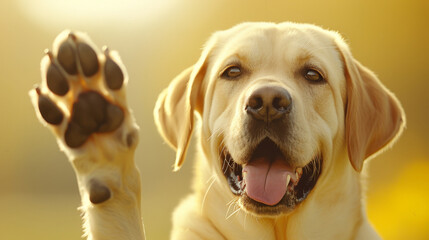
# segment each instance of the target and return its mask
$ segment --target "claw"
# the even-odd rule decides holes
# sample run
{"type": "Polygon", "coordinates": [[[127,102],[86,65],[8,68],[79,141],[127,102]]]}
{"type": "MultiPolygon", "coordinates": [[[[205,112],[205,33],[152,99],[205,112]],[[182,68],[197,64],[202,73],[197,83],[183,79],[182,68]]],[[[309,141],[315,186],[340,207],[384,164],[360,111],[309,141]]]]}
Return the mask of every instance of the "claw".
{"type": "Polygon", "coordinates": [[[102,49],[103,53],[107,56],[110,52],[110,50],[107,46],[103,46],[102,49]]]}
{"type": "Polygon", "coordinates": [[[74,41],[78,40],[77,39],[77,38],[73,32],[71,32],[68,34],[68,38],[72,39],[74,41]]]}
{"type": "Polygon", "coordinates": [[[39,85],[37,84],[33,87],[35,87],[35,90],[39,97],[41,95],[41,91],[39,85]]]}
{"type": "Polygon", "coordinates": [[[54,57],[52,53],[49,49],[45,49],[44,52],[49,58],[51,62],[54,60],[54,57]]]}

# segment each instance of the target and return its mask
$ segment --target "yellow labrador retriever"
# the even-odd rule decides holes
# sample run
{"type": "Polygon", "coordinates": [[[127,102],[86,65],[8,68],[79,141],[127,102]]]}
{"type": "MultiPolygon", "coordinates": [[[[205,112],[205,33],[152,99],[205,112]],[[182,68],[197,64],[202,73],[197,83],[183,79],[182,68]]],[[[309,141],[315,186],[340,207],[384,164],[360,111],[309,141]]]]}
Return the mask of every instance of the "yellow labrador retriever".
{"type": "MultiPolygon", "coordinates": [[[[173,215],[171,239],[380,239],[366,218],[361,173],[364,162],[392,144],[400,134],[405,124],[405,115],[396,97],[384,87],[373,73],[353,58],[346,44],[339,34],[310,24],[280,23],[244,23],[225,31],[216,32],[206,44],[200,59],[176,78],[160,95],[154,111],[156,124],[162,136],[176,151],[175,171],[182,167],[193,130],[196,129],[198,150],[193,193],[180,203],[173,215]],[[194,114],[199,120],[194,123],[194,114]]],[[[86,219],[86,232],[90,239],[140,239],[144,237],[143,228],[140,222],[140,192],[139,175],[133,161],[137,127],[124,100],[125,70],[118,57],[111,57],[109,50],[102,53],[93,50],[98,57],[92,57],[80,44],[92,46],[86,38],[77,34],[64,34],[56,40],[53,52],[46,57],[42,85],[31,93],[40,118],[49,123],[76,170],[86,219]],[[64,56],[64,42],[69,44],[74,60],[64,56]],[[99,117],[93,112],[99,105],[106,111],[99,117]],[[71,75],[83,80],[70,82],[71,75]],[[76,71],[67,72],[74,65],[78,66],[76,71]],[[49,75],[50,67],[59,73],[49,75]]]]}

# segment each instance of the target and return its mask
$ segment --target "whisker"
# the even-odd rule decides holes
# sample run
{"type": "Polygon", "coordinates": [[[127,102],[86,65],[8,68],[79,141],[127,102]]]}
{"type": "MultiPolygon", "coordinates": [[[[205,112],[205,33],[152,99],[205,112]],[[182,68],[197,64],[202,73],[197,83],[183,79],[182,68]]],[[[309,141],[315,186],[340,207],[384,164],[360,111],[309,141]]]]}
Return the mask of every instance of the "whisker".
{"type": "Polygon", "coordinates": [[[225,205],[230,205],[237,201],[237,199],[233,198],[225,205]]]}
{"type": "Polygon", "coordinates": [[[215,174],[213,174],[206,182],[206,184],[213,180],[215,179],[213,178],[216,178],[215,174]]]}
{"type": "Polygon", "coordinates": [[[219,137],[220,136],[224,133],[225,130],[220,130],[222,131],[214,131],[207,139],[208,141],[212,139],[210,138],[213,138],[213,136],[219,137]]]}
{"type": "Polygon", "coordinates": [[[231,217],[237,213],[242,209],[240,207],[237,209],[227,217],[226,216],[226,220],[227,220],[231,217]]]}
{"type": "Polygon", "coordinates": [[[223,161],[222,167],[224,175],[225,173],[226,175],[227,170],[228,170],[225,166],[225,162],[227,161],[223,161]]]}
{"type": "Polygon", "coordinates": [[[226,205],[229,205],[225,215],[225,219],[227,217],[230,210],[233,205],[233,202],[230,203],[226,205]]]}
{"type": "Polygon", "coordinates": [[[227,160],[227,163],[230,168],[233,168],[235,163],[231,162],[233,161],[227,160]]]}
{"type": "Polygon", "coordinates": [[[320,156],[318,156],[311,162],[304,167],[305,171],[309,173],[310,174],[310,178],[315,179],[313,178],[317,177],[320,171],[321,165],[321,161],[320,156]]]}
{"type": "Polygon", "coordinates": [[[227,219],[228,214],[230,211],[231,207],[236,205],[237,199],[233,198],[229,203],[226,204],[229,205],[225,215],[225,219],[227,219]]]}
{"type": "Polygon", "coordinates": [[[207,196],[209,192],[216,180],[216,178],[214,174],[211,178],[213,178],[213,179],[210,184],[203,198],[202,204],[201,207],[201,214],[203,211],[204,207],[207,196]]]}

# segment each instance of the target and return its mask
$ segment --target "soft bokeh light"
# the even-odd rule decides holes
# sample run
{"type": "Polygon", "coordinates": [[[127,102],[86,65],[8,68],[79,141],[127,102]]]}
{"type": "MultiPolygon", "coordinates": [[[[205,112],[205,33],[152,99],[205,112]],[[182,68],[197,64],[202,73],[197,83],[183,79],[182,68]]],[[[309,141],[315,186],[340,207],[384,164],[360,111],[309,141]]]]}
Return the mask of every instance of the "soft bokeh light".
{"type": "Polygon", "coordinates": [[[369,217],[382,235],[387,239],[393,239],[397,240],[406,239],[423,239],[428,237],[429,211],[429,192],[426,185],[429,181],[429,162],[426,158],[413,162],[401,171],[399,175],[391,179],[391,183],[386,185],[384,190],[370,195],[368,199],[369,203],[369,217]]]}
{"type": "Polygon", "coordinates": [[[62,27],[67,24],[71,23],[75,25],[84,25],[88,24],[95,25],[102,25],[106,26],[119,24],[123,26],[129,25],[133,26],[137,22],[143,23],[152,21],[162,16],[173,8],[178,2],[166,0],[159,1],[141,0],[52,0],[40,0],[36,1],[28,0],[16,0],[21,11],[28,17],[35,21],[41,26],[51,27],[53,26],[62,27]]]}
{"type": "Polygon", "coordinates": [[[192,148],[184,167],[177,173],[172,173],[174,153],[160,138],[153,122],[152,111],[157,95],[175,75],[196,61],[203,45],[213,31],[225,29],[244,21],[292,21],[312,23],[339,31],[349,42],[354,55],[363,64],[376,72],[384,84],[398,96],[406,110],[408,125],[402,137],[394,147],[371,161],[368,170],[368,190],[367,205],[369,218],[385,239],[429,239],[429,189],[427,185],[429,168],[429,77],[425,74],[429,61],[429,33],[426,29],[429,22],[429,1],[421,0],[402,1],[398,0],[363,1],[311,0],[306,1],[212,0],[125,0],[121,1],[109,0],[2,0],[0,4],[0,81],[2,88],[0,96],[0,239],[16,240],[21,239],[78,239],[82,234],[78,209],[80,200],[73,171],[64,154],[60,152],[50,132],[38,123],[27,93],[34,84],[40,82],[39,63],[45,48],[49,48],[56,35],[64,29],[87,31],[97,45],[107,45],[112,49],[118,50],[129,72],[128,99],[141,129],[139,146],[136,153],[136,161],[142,173],[142,209],[148,239],[167,239],[169,235],[171,213],[180,200],[189,193],[192,170],[192,148]]]}

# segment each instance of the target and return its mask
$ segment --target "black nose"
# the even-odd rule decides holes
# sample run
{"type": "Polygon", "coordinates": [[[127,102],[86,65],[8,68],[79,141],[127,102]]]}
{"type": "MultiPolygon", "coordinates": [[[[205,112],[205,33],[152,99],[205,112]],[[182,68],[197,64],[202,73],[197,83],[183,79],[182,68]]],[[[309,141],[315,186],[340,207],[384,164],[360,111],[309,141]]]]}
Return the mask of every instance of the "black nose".
{"type": "Polygon", "coordinates": [[[265,86],[257,89],[248,97],[247,102],[245,109],[246,113],[250,115],[255,119],[262,120],[268,123],[272,121],[280,118],[284,116],[289,113],[292,105],[292,99],[288,91],[282,87],[276,86],[265,86]]]}

